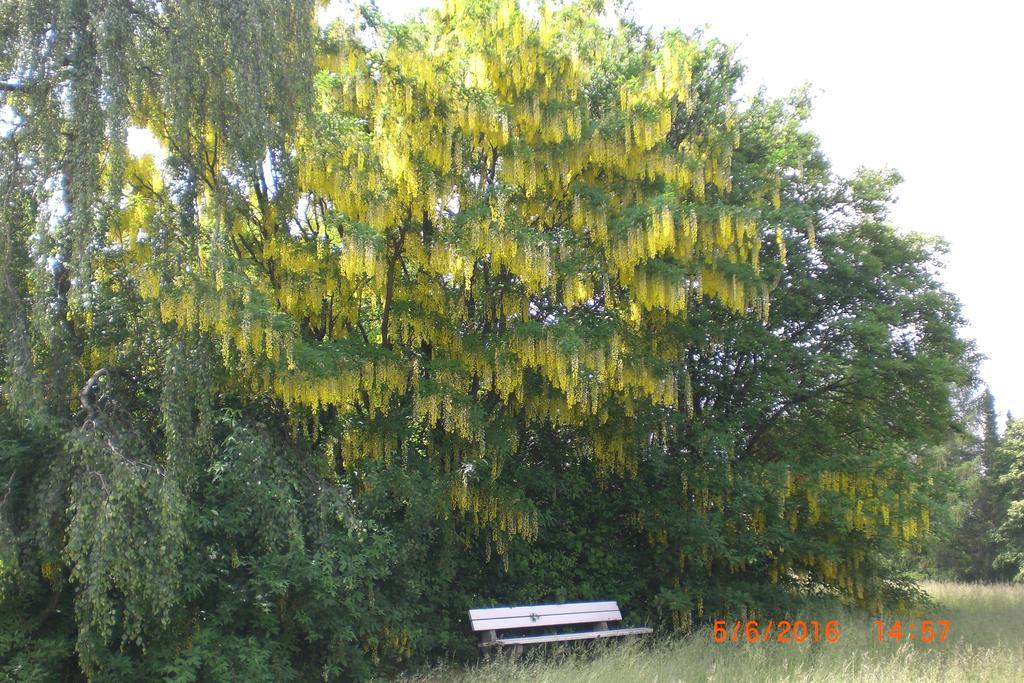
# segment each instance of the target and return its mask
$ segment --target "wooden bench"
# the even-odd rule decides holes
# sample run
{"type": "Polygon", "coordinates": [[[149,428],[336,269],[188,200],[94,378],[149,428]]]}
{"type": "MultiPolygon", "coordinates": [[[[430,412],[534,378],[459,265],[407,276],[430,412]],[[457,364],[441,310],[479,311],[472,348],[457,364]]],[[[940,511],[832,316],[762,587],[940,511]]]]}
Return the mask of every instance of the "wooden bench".
{"type": "Polygon", "coordinates": [[[480,648],[488,648],[515,645],[518,651],[524,645],[609,638],[652,633],[652,629],[647,627],[609,628],[609,622],[618,622],[623,619],[616,601],[578,603],[473,609],[469,611],[472,630],[480,634],[480,648]],[[589,625],[587,630],[524,636],[520,631],[528,629],[549,629],[555,627],[589,625]],[[507,636],[501,635],[505,631],[520,632],[507,636]]]}

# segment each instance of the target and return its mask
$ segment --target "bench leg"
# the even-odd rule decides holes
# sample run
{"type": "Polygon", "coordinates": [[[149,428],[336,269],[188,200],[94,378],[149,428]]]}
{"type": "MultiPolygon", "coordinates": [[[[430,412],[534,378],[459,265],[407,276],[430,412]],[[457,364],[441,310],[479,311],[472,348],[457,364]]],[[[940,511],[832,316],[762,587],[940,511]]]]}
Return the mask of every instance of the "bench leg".
{"type": "Polygon", "coordinates": [[[490,659],[500,652],[501,646],[488,646],[496,640],[496,631],[485,631],[480,634],[479,647],[481,655],[484,659],[490,659]]]}

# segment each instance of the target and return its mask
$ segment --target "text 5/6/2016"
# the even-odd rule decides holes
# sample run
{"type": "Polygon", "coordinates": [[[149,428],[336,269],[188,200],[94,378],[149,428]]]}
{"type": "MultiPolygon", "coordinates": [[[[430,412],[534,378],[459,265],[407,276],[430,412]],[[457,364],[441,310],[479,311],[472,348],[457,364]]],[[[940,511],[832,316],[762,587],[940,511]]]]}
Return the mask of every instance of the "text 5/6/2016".
{"type": "Polygon", "coordinates": [[[841,635],[838,620],[830,620],[823,623],[816,620],[775,621],[771,620],[764,624],[756,620],[741,621],[720,619],[712,623],[712,640],[716,643],[734,642],[765,643],[771,642],[784,643],[822,642],[837,643],[841,635]]]}

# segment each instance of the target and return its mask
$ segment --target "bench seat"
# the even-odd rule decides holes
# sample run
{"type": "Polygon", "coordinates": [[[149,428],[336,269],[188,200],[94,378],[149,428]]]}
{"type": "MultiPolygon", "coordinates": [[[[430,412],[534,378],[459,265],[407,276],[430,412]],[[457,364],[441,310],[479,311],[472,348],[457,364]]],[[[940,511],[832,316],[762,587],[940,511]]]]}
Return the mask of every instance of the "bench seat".
{"type": "Polygon", "coordinates": [[[480,634],[480,648],[511,646],[518,648],[527,645],[600,639],[649,634],[653,632],[652,628],[642,627],[609,628],[609,622],[618,622],[623,619],[616,601],[485,608],[469,610],[472,630],[480,634]],[[529,629],[544,629],[548,631],[561,626],[589,626],[589,630],[529,635],[520,632],[529,629]],[[509,635],[502,635],[507,631],[516,631],[509,635]]]}
{"type": "Polygon", "coordinates": [[[506,637],[482,644],[481,647],[538,644],[556,642],[606,638],[650,634],[654,630],[648,627],[636,627],[634,628],[627,628],[547,635],[512,637],[506,637]]]}

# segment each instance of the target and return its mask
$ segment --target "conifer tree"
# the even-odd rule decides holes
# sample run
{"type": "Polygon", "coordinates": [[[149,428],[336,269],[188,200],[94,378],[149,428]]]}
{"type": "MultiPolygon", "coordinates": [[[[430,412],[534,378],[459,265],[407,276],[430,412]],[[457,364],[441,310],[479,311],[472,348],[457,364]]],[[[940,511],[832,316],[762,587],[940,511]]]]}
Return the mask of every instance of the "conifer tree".
{"type": "Polygon", "coordinates": [[[1006,512],[999,525],[994,538],[998,543],[999,554],[995,561],[996,568],[1010,573],[1012,580],[1019,582],[1024,580],[1024,423],[1008,420],[1006,432],[1000,447],[1003,457],[1008,461],[1009,467],[1001,482],[1006,486],[1005,492],[1006,512]]]}

